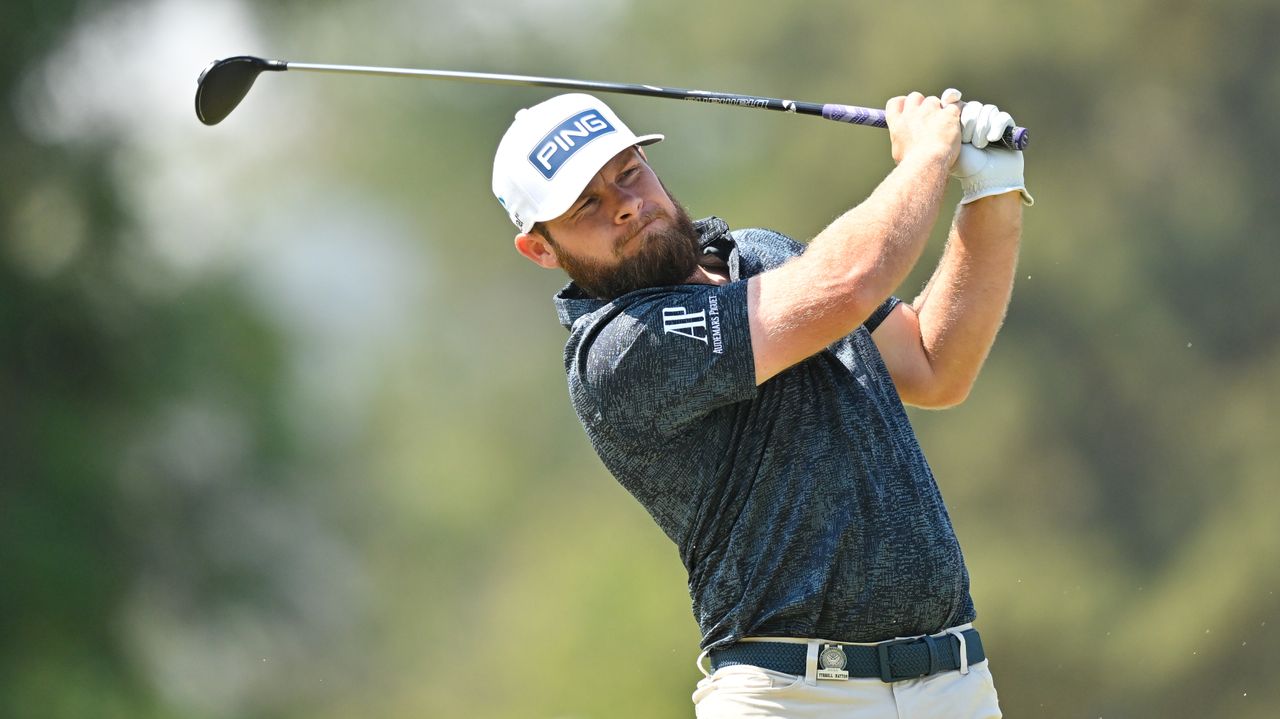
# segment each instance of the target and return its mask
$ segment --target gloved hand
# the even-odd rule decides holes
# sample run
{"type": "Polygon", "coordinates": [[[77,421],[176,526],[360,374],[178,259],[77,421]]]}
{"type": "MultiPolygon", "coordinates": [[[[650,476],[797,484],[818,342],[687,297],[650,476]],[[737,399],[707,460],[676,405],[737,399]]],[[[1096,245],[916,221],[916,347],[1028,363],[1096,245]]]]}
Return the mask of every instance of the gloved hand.
{"type": "MultiPolygon", "coordinates": [[[[1023,204],[1030,207],[1035,202],[1025,187],[1023,152],[989,144],[1000,139],[1007,128],[1015,126],[1011,116],[994,105],[975,102],[964,103],[961,111],[962,143],[959,156],[950,173],[959,180],[963,194],[961,204],[967,204],[980,198],[1017,190],[1021,193],[1023,204]]],[[[958,103],[962,94],[957,89],[947,89],[940,98],[944,104],[958,103]]]]}

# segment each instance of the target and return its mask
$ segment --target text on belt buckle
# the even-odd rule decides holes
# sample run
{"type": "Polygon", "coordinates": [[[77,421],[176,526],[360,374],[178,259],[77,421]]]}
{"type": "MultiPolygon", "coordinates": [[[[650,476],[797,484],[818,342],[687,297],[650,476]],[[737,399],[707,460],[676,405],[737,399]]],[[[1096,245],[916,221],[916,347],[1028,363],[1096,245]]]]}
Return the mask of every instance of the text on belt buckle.
{"type": "Polygon", "coordinates": [[[819,657],[819,668],[816,674],[817,679],[846,681],[850,678],[848,673],[845,669],[847,665],[847,657],[842,647],[834,644],[824,645],[819,657]]]}

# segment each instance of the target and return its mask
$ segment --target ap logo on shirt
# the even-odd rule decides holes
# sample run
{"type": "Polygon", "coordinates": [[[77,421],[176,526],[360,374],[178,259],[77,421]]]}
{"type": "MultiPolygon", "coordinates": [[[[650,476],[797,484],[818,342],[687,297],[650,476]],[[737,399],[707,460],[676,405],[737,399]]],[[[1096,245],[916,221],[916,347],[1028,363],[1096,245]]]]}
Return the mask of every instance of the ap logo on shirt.
{"type": "Polygon", "coordinates": [[[708,309],[695,312],[691,312],[684,307],[673,307],[663,308],[662,313],[664,334],[675,334],[697,340],[706,345],[710,345],[714,353],[722,354],[724,350],[721,329],[718,299],[715,295],[708,295],[708,309]]]}
{"type": "Polygon", "coordinates": [[[694,313],[689,312],[683,307],[671,307],[662,309],[664,334],[676,334],[701,341],[705,344],[708,340],[707,319],[705,310],[694,313]]]}

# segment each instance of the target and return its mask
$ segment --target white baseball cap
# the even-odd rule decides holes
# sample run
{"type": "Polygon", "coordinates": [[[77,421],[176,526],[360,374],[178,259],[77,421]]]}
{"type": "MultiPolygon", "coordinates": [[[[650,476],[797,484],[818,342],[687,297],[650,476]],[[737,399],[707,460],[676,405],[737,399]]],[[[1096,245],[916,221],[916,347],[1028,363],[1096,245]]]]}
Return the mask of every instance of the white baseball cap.
{"type": "Polygon", "coordinates": [[[557,96],[534,106],[520,110],[503,137],[495,154],[492,184],[493,192],[521,232],[529,232],[535,223],[556,219],[570,208],[597,172],[622,150],[635,145],[649,145],[665,138],[660,134],[636,136],[608,106],[593,96],[576,93],[557,96]]]}

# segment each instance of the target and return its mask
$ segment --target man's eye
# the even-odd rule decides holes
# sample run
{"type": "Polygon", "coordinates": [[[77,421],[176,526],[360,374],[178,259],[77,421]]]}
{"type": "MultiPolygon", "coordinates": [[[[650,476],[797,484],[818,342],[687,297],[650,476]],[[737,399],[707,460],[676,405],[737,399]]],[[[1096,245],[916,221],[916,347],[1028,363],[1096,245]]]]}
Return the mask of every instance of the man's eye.
{"type": "Polygon", "coordinates": [[[593,207],[595,203],[595,198],[588,198],[582,202],[574,214],[579,217],[583,216],[588,212],[589,208],[593,207]]]}

